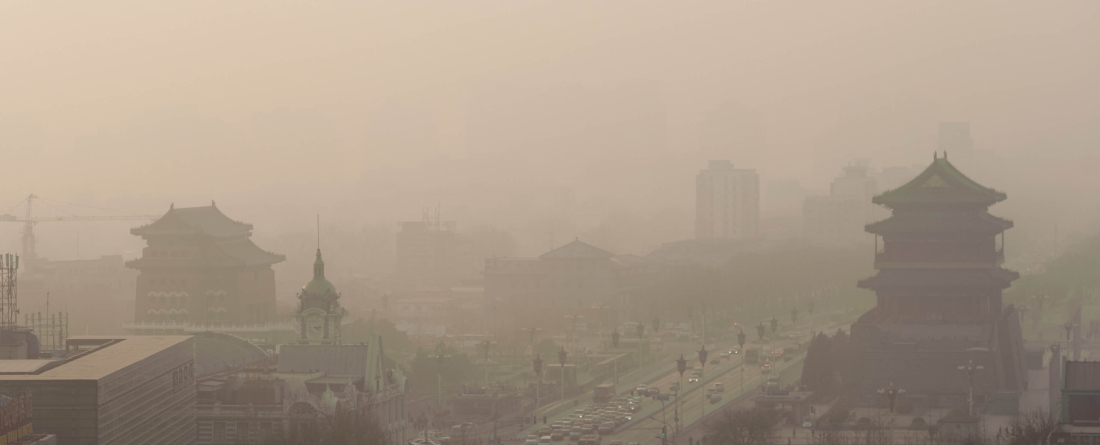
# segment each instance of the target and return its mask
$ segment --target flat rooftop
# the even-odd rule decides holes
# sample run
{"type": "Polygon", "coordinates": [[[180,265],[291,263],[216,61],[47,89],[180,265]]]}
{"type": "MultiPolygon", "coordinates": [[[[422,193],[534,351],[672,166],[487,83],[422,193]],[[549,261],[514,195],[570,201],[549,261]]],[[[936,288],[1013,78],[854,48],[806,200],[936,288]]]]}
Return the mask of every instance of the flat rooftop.
{"type": "Polygon", "coordinates": [[[99,380],[127,367],[135,364],[157,353],[190,340],[192,336],[78,336],[68,338],[69,345],[76,344],[86,345],[92,348],[79,352],[73,351],[73,355],[66,359],[52,360],[0,360],[0,372],[8,372],[8,374],[0,374],[0,381],[24,380],[29,381],[54,380],[99,380]],[[10,372],[27,372],[18,374],[10,372]]]}

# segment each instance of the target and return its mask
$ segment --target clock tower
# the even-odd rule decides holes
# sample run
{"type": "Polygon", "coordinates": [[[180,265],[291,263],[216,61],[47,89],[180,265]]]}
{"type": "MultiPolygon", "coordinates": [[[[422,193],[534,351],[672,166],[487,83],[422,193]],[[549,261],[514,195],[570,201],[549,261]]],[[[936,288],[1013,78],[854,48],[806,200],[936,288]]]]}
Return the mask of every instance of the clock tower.
{"type": "Polygon", "coordinates": [[[340,296],[333,285],[324,277],[324,263],[318,247],[314,268],[314,278],[303,287],[299,295],[299,308],[295,316],[296,327],[298,331],[300,344],[339,344],[341,335],[340,328],[342,317],[346,314],[346,310],[341,307],[338,301],[340,296]]]}

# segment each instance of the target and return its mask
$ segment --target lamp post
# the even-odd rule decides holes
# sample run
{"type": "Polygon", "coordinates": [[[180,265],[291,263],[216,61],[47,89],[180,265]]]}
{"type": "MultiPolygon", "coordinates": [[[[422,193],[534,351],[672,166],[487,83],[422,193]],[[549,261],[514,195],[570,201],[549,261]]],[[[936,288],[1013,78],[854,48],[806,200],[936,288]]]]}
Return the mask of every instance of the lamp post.
{"type": "Polygon", "coordinates": [[[770,321],[771,329],[773,336],[776,334],[778,326],[778,320],[777,320],[774,315],[773,317],[770,321]]]}
{"type": "Polygon", "coordinates": [[[438,395],[438,404],[442,407],[442,363],[444,358],[448,358],[451,356],[444,353],[442,341],[437,347],[437,353],[433,355],[428,356],[437,360],[437,373],[438,395]]]}
{"type": "Polygon", "coordinates": [[[541,378],[543,361],[537,353],[535,358],[532,362],[537,381],[536,386],[536,400],[535,413],[537,414],[539,407],[539,403],[541,383],[541,378]]]}
{"type": "Polygon", "coordinates": [[[757,331],[759,340],[763,341],[766,329],[762,321],[757,327],[757,331]]]}
{"type": "MultiPolygon", "coordinates": [[[[701,366],[700,379],[700,383],[702,383],[703,371],[706,363],[708,352],[705,348],[705,343],[698,352],[698,356],[701,366]]],[[[701,404],[701,414],[700,421],[702,421],[703,416],[705,412],[706,392],[707,391],[703,390],[701,396],[702,397],[701,404]]]]}
{"type": "Polygon", "coordinates": [[[968,395],[969,415],[973,416],[973,409],[974,375],[975,371],[982,370],[985,368],[980,365],[974,365],[972,360],[968,360],[968,365],[962,365],[958,366],[958,370],[966,371],[968,379],[968,395]]]}
{"type": "Polygon", "coordinates": [[[674,419],[674,423],[676,423],[676,432],[679,432],[680,426],[679,409],[682,404],[679,397],[683,392],[683,375],[686,370],[686,360],[681,353],[681,357],[676,361],[678,370],[680,377],[680,384],[679,384],[676,398],[677,406],[674,419]]]}
{"type": "Polygon", "coordinates": [[[743,346],[745,345],[746,336],[743,331],[742,328],[737,336],[739,345],[739,350],[741,357],[741,363],[739,364],[741,375],[741,395],[745,394],[744,393],[744,380],[745,362],[743,346]]]}
{"type": "Polygon", "coordinates": [[[811,335],[813,335],[814,320],[813,317],[815,307],[815,303],[812,299],[807,302],[808,307],[808,311],[811,328],[811,335]]]}
{"type": "Polygon", "coordinates": [[[565,381],[565,368],[564,368],[567,358],[567,353],[563,345],[561,349],[558,353],[559,362],[561,366],[561,399],[564,403],[565,381]]]}
{"type": "Polygon", "coordinates": [[[796,323],[797,321],[798,312],[796,307],[793,307],[790,313],[791,314],[792,324],[796,323]]]}
{"type": "Polygon", "coordinates": [[[616,329],[613,330],[611,336],[613,348],[616,350],[613,353],[615,354],[614,361],[614,383],[617,388],[618,382],[617,363],[618,357],[618,353],[617,349],[620,341],[620,335],[616,329]]]}
{"type": "Polygon", "coordinates": [[[904,389],[895,388],[892,381],[887,388],[879,389],[877,392],[887,397],[889,404],[889,411],[891,414],[895,413],[896,400],[899,395],[905,393],[904,389]]]}
{"type": "Polygon", "coordinates": [[[489,387],[489,355],[491,344],[490,340],[485,340],[481,343],[484,349],[485,371],[485,388],[488,389],[489,387]]]}

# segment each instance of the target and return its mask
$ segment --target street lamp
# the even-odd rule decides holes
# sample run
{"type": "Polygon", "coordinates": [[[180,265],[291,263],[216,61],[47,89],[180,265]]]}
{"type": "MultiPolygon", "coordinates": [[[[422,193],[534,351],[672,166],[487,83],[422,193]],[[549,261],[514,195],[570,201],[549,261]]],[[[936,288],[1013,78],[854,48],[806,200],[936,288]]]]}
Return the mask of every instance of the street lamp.
{"type": "Polygon", "coordinates": [[[539,399],[541,383],[542,367],[543,361],[538,353],[532,363],[537,378],[536,391],[536,401],[535,412],[537,415],[537,411],[539,408],[539,399]]]}
{"type": "Polygon", "coordinates": [[[798,312],[796,306],[794,309],[793,307],[790,313],[791,313],[792,324],[797,322],[797,320],[798,312]]]}
{"type": "Polygon", "coordinates": [[[613,330],[611,336],[613,348],[616,350],[612,353],[615,354],[614,361],[614,383],[617,388],[618,382],[617,365],[618,355],[619,355],[617,350],[620,340],[620,335],[616,329],[613,330]]]}
{"type": "Polygon", "coordinates": [[[762,321],[757,327],[757,331],[759,339],[763,341],[766,329],[762,321]]]}
{"type": "MultiPolygon", "coordinates": [[[[698,352],[698,356],[701,366],[699,380],[702,385],[703,368],[705,368],[708,352],[705,348],[705,343],[698,352]]],[[[707,391],[703,390],[701,396],[702,397],[701,404],[701,414],[700,421],[702,421],[703,416],[705,412],[706,392],[707,391]]]]}
{"type": "Polygon", "coordinates": [[[773,317],[770,321],[771,328],[773,335],[776,333],[778,325],[778,320],[777,320],[774,315],[773,317]]]}
{"type": "Polygon", "coordinates": [[[687,361],[681,353],[681,357],[676,361],[677,365],[677,369],[679,373],[680,377],[680,384],[678,388],[676,399],[677,403],[677,407],[674,419],[674,423],[676,423],[677,427],[677,432],[679,432],[679,408],[682,404],[679,397],[683,392],[683,375],[686,370],[686,365],[687,361]]]}
{"type": "Polygon", "coordinates": [[[658,333],[660,326],[660,322],[659,318],[655,315],[652,321],[652,327],[655,334],[658,333]]]}
{"type": "Polygon", "coordinates": [[[742,328],[737,336],[739,345],[739,350],[741,357],[741,362],[739,365],[741,373],[741,395],[745,394],[744,393],[744,373],[745,369],[744,346],[746,340],[746,336],[743,331],[742,328]]]}
{"type": "Polygon", "coordinates": [[[563,345],[558,353],[559,362],[561,366],[561,401],[564,402],[565,380],[565,368],[564,368],[567,358],[567,353],[563,345]]]}
{"type": "Polygon", "coordinates": [[[985,368],[980,365],[974,365],[972,360],[968,360],[968,365],[962,365],[958,366],[958,370],[966,371],[968,379],[969,405],[969,414],[973,417],[973,397],[974,375],[975,371],[982,370],[985,368]]]}
{"type": "Polygon", "coordinates": [[[442,405],[442,363],[444,358],[450,358],[450,355],[444,353],[442,341],[437,348],[437,353],[433,355],[429,355],[428,357],[437,359],[437,373],[438,395],[438,402],[441,407],[442,405]]]}
{"type": "Polygon", "coordinates": [[[892,415],[895,411],[896,399],[900,394],[904,394],[906,391],[903,389],[895,388],[892,381],[887,388],[879,389],[877,392],[886,396],[888,400],[889,404],[889,411],[892,415]]]}
{"type": "Polygon", "coordinates": [[[490,340],[485,340],[482,342],[482,346],[484,349],[485,371],[485,388],[488,389],[489,387],[489,355],[491,344],[490,340]]]}

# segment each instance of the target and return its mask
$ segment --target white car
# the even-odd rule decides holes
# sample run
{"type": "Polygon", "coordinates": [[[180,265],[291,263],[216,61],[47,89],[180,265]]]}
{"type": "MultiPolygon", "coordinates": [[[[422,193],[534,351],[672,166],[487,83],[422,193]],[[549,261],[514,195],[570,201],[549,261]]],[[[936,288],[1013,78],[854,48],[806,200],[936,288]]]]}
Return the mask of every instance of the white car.
{"type": "Polygon", "coordinates": [[[528,435],[525,442],[525,445],[539,445],[539,437],[535,435],[528,435]]]}
{"type": "Polygon", "coordinates": [[[691,383],[695,383],[699,382],[699,378],[697,376],[693,376],[689,378],[687,382],[690,384],[691,383]]]}

